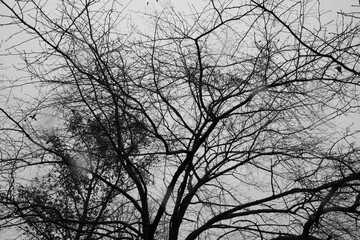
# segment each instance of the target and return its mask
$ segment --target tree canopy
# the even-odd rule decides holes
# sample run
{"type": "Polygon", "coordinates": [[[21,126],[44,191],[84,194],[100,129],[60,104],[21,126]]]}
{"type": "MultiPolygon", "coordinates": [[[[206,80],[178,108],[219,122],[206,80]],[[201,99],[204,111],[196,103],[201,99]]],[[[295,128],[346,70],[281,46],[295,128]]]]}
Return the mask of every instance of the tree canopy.
{"type": "Polygon", "coordinates": [[[340,13],[337,21],[327,21],[318,1],[246,0],[238,1],[203,1],[200,8],[190,4],[187,12],[180,11],[170,3],[144,1],[147,11],[134,12],[125,2],[95,0],[50,2],[41,0],[17,1],[0,1],[2,27],[12,27],[19,30],[6,41],[20,35],[22,40],[6,51],[7,57],[19,55],[24,64],[17,66],[20,77],[3,76],[2,102],[7,104],[0,108],[0,229],[3,233],[16,232],[14,239],[68,240],[125,239],[211,240],[216,239],[291,240],[360,240],[360,170],[358,133],[341,122],[349,115],[359,113],[359,25],[356,13],[340,13]],[[22,95],[21,90],[27,88],[31,93],[30,98],[22,95]]]}

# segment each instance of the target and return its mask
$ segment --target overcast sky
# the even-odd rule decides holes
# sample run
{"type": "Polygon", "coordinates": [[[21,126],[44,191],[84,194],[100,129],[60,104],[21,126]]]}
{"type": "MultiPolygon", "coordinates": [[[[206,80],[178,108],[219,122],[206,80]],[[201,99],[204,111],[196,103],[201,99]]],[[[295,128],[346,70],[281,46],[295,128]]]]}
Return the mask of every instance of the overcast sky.
{"type": "MultiPolygon", "coordinates": [[[[0,80],[9,79],[15,79],[19,77],[21,73],[16,70],[13,66],[18,67],[19,61],[18,57],[14,55],[9,57],[8,51],[13,44],[21,42],[23,39],[24,35],[12,35],[18,31],[18,29],[10,26],[3,26],[6,22],[4,18],[1,16],[4,12],[4,9],[0,8],[0,76],[0,80]],[[14,37],[9,38],[10,36],[14,37]]],[[[359,0],[319,0],[321,8],[324,12],[328,11],[327,18],[329,20],[336,20],[337,16],[337,12],[360,12],[359,0]]],[[[152,9],[160,10],[160,8],[166,4],[161,0],[158,2],[155,0],[132,0],[128,8],[135,11],[145,11],[152,9]]],[[[353,123],[352,130],[360,130],[360,122],[359,115],[355,115],[351,116],[342,116],[336,120],[340,124],[349,125],[353,123]]],[[[186,11],[189,5],[194,3],[199,4],[203,3],[205,1],[191,0],[171,0],[172,4],[181,11],[186,11]]],[[[2,86],[0,86],[0,104],[8,103],[9,91],[7,90],[1,90],[2,86]]],[[[34,90],[24,88],[20,90],[23,95],[29,94],[34,90]]],[[[25,43],[24,48],[31,47],[25,43]]],[[[357,141],[360,142],[360,137],[357,141]]],[[[14,1],[12,0],[7,2],[14,1]]],[[[307,0],[300,0],[303,1],[307,0]]]]}
{"type": "MultiPolygon", "coordinates": [[[[18,57],[14,55],[8,55],[9,50],[14,43],[19,43],[27,37],[22,34],[12,35],[19,30],[13,26],[3,26],[6,22],[4,18],[0,16],[0,74],[0,78],[3,82],[6,79],[15,79],[21,76],[21,72],[17,71],[15,67],[22,67],[18,57]]],[[[337,12],[360,12],[359,0],[319,0],[321,10],[328,13],[324,15],[324,21],[335,21],[338,16],[337,12]]],[[[130,0],[126,1],[123,1],[123,6],[127,6],[129,11],[148,11],[155,10],[160,11],[163,6],[167,5],[166,1],[162,0],[130,0]]],[[[202,0],[172,0],[171,3],[177,10],[186,12],[191,4],[198,8],[203,4],[209,2],[202,0]]],[[[351,130],[360,130],[360,120],[357,120],[358,116],[344,116],[336,120],[338,123],[348,125],[354,123],[351,130]]],[[[0,104],[4,105],[5,103],[10,106],[8,99],[11,98],[8,90],[1,89],[3,85],[0,88],[0,104]]],[[[30,95],[35,92],[30,88],[27,87],[19,89],[22,96],[30,95]]],[[[24,44],[23,47],[26,51],[27,48],[36,48],[37,46],[33,44],[24,44]]],[[[0,14],[4,14],[4,9],[0,8],[0,14]]],[[[17,94],[19,93],[13,90],[13,94],[17,94]]],[[[296,1],[287,0],[291,3],[296,1]]],[[[309,0],[300,0],[303,1],[309,2],[309,0]]],[[[316,1],[313,1],[316,5],[316,1]]]]}

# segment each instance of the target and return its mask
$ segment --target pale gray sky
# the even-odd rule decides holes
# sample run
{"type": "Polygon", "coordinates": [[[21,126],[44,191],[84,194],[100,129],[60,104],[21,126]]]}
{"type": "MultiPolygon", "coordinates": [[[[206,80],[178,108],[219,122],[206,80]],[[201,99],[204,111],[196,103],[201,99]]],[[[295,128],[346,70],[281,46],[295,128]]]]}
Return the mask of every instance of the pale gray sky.
{"type": "MultiPolygon", "coordinates": [[[[0,36],[0,77],[2,81],[2,86],[0,86],[0,104],[5,105],[5,104],[10,108],[12,107],[11,102],[8,100],[15,95],[27,98],[37,93],[35,89],[29,86],[25,86],[17,89],[11,92],[7,89],[2,89],[4,86],[4,79],[8,79],[12,81],[20,77],[24,74],[16,69],[23,66],[18,56],[14,55],[7,55],[10,51],[14,53],[11,48],[14,44],[18,44],[25,40],[27,36],[23,33],[18,33],[19,29],[13,26],[0,26],[0,32],[2,33],[0,36]]],[[[190,6],[199,9],[209,1],[203,0],[198,1],[192,0],[157,0],[129,0],[122,2],[123,6],[127,6],[128,12],[146,12],[154,10],[159,11],[169,2],[179,11],[188,12],[190,6]]],[[[320,5],[322,12],[327,12],[324,16],[324,21],[334,21],[334,25],[338,16],[337,12],[360,12],[359,0],[319,0],[320,5]]],[[[353,115],[355,116],[343,116],[337,119],[338,124],[351,125],[353,122],[352,130],[360,130],[360,120],[356,121],[359,116],[353,115]]],[[[35,41],[16,47],[20,50],[36,49],[38,46],[35,41]]],[[[132,14],[133,21],[140,26],[143,25],[139,22],[143,20],[136,17],[136,14],[132,14]]],[[[0,24],[5,24],[7,20],[0,16],[0,24]]],[[[0,8],[0,14],[4,14],[5,9],[0,8]]],[[[309,0],[300,0],[303,2],[309,2],[309,0]]],[[[317,4],[317,2],[313,0],[313,4],[317,4]]]]}
{"type": "MultiPolygon", "coordinates": [[[[0,79],[2,85],[4,78],[10,80],[20,78],[23,74],[15,69],[21,67],[20,60],[17,55],[8,55],[9,52],[13,44],[21,43],[26,37],[23,33],[15,34],[20,30],[13,26],[1,26],[6,23],[5,19],[1,15],[4,14],[4,9],[0,8],[0,79]]],[[[358,0],[319,0],[321,8],[324,12],[329,11],[327,15],[325,15],[327,21],[335,20],[338,17],[337,12],[343,11],[344,12],[360,12],[360,6],[358,0]]],[[[162,6],[167,5],[161,0],[158,1],[154,0],[131,0],[128,8],[129,10],[138,11],[147,11],[153,9],[160,11],[162,6]]],[[[11,93],[8,89],[2,89],[3,85],[0,86],[0,104],[7,104],[11,105],[10,97],[19,94],[23,96],[32,95],[36,94],[36,89],[27,86],[20,88],[11,93]]],[[[359,115],[354,114],[349,116],[341,116],[334,122],[339,125],[350,126],[352,131],[360,130],[360,122],[359,115]]],[[[187,0],[172,0],[171,3],[175,8],[185,12],[191,4],[201,5],[205,1],[187,0]]],[[[33,41],[31,44],[27,43],[19,47],[19,50],[36,49],[37,45],[36,46],[33,41]]],[[[360,142],[360,134],[356,142],[360,142]]],[[[300,0],[304,2],[308,0],[300,0]]]]}

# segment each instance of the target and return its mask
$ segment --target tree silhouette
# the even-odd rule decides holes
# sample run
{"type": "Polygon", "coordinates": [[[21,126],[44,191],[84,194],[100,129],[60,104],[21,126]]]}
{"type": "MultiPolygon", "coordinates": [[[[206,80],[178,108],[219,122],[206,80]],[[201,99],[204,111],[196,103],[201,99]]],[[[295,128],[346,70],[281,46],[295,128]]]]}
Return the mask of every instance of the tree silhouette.
{"type": "Polygon", "coordinates": [[[354,140],[356,133],[335,124],[340,116],[358,111],[359,91],[357,24],[345,15],[342,24],[333,25],[323,22],[322,14],[315,1],[299,2],[245,0],[241,1],[210,1],[186,14],[178,11],[169,3],[159,11],[143,13],[140,18],[145,21],[137,26],[126,19],[131,10],[116,1],[91,1],[78,2],[63,0],[54,8],[45,3],[32,1],[12,3],[0,1],[9,25],[20,27],[20,32],[29,37],[24,43],[33,42],[40,43],[40,50],[19,51],[20,45],[14,44],[14,51],[18,50],[25,63],[26,77],[18,78],[11,87],[30,85],[38,87],[31,107],[17,98],[19,109],[0,108],[2,125],[1,166],[1,228],[7,230],[15,228],[24,239],[171,239],[338,240],[359,239],[360,173],[358,144],[354,140]],[[57,127],[43,127],[42,120],[50,115],[57,127]],[[35,113],[37,121],[23,121],[35,113]]]}

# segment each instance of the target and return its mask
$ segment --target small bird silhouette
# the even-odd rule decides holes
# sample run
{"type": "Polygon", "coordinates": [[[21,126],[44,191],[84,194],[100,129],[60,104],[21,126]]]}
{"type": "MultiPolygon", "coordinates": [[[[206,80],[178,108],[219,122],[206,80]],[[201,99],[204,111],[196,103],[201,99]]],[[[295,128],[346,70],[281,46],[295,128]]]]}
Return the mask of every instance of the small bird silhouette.
{"type": "Polygon", "coordinates": [[[340,73],[342,73],[342,69],[341,66],[338,66],[334,68],[340,73]]]}
{"type": "Polygon", "coordinates": [[[36,113],[30,116],[29,117],[34,120],[37,121],[36,116],[37,114],[36,113]]]}

